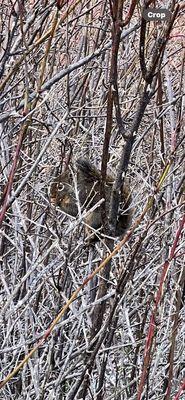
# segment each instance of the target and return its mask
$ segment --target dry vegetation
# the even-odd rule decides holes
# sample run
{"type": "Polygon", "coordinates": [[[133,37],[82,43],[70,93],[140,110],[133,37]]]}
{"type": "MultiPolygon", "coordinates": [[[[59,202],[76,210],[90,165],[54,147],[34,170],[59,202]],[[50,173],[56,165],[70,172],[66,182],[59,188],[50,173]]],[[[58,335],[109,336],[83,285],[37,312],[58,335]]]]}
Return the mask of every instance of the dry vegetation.
{"type": "Polygon", "coordinates": [[[0,184],[1,198],[0,221],[0,250],[1,276],[0,301],[1,306],[0,359],[1,369],[0,400],[17,399],[51,400],[56,399],[138,400],[145,399],[182,400],[185,387],[183,381],[184,321],[183,297],[185,276],[184,247],[184,148],[183,115],[184,32],[183,5],[180,1],[146,1],[151,6],[166,6],[172,11],[171,21],[146,23],[141,19],[143,1],[55,0],[2,0],[0,27],[0,145],[0,184]],[[120,185],[126,174],[132,191],[133,224],[124,238],[119,240],[109,237],[112,231],[102,205],[106,235],[93,245],[85,240],[84,217],[86,210],[76,219],[53,207],[49,198],[49,187],[56,170],[63,169],[71,157],[71,166],[81,156],[88,158],[101,169],[103,183],[108,169],[115,178],[115,201],[110,208],[110,220],[116,216],[120,185]],[[65,305],[73,293],[73,301],[65,305]],[[102,264],[109,253],[109,259],[102,264]]]}

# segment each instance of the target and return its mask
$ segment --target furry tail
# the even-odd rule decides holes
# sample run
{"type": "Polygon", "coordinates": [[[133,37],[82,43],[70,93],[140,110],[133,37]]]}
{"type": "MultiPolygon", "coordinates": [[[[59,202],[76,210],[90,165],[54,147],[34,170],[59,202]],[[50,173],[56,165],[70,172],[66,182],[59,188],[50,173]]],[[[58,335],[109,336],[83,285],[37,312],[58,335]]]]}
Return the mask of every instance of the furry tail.
{"type": "Polygon", "coordinates": [[[83,158],[79,158],[78,160],[77,158],[76,164],[78,172],[80,172],[86,180],[96,181],[101,179],[101,174],[99,170],[94,166],[93,166],[89,160],[83,158]]]}

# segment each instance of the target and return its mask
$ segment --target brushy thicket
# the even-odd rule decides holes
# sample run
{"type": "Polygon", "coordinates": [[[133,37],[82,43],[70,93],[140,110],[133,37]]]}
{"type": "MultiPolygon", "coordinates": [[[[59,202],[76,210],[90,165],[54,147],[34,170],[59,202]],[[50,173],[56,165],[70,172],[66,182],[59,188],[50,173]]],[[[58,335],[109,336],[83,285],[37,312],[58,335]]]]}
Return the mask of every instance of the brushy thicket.
{"type": "MultiPolygon", "coordinates": [[[[150,22],[145,25],[141,18],[143,2],[94,0],[54,1],[3,1],[1,6],[0,41],[0,80],[0,133],[1,145],[0,188],[1,192],[0,237],[1,288],[0,293],[1,315],[0,348],[1,380],[0,399],[50,399],[117,399],[121,400],[160,399],[183,399],[183,355],[184,349],[183,316],[183,291],[185,278],[184,247],[184,176],[183,90],[184,56],[183,7],[178,7],[182,2],[155,2],[156,6],[167,6],[172,12],[173,23],[166,32],[169,22],[150,22]],[[49,188],[53,178],[60,167],[64,169],[68,160],[73,167],[78,157],[86,157],[105,172],[106,167],[115,178],[126,173],[132,194],[132,207],[133,213],[131,230],[119,249],[100,272],[85,285],[54,326],[50,326],[72,294],[121,241],[102,236],[94,245],[85,240],[84,217],[86,210],[76,219],[65,214],[50,203],[49,188]],[[149,71],[154,62],[155,51],[159,57],[148,81],[145,69],[149,71]],[[143,95],[149,94],[146,106],[142,104],[143,95]],[[9,376],[23,359],[22,367],[9,376]],[[36,346],[35,351],[25,360],[25,356],[36,346]],[[126,166],[119,164],[123,157],[126,166]],[[142,55],[142,42],[145,49],[142,55]]],[[[154,2],[147,1],[152,8],[154,2]]]]}

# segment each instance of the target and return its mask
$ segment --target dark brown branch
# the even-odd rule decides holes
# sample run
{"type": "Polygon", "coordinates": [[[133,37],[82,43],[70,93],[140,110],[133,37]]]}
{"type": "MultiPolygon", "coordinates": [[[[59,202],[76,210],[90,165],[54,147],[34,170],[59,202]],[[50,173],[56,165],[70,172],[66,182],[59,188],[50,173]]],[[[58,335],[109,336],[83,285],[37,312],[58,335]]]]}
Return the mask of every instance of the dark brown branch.
{"type": "Polygon", "coordinates": [[[145,19],[143,18],[142,18],[140,34],[140,38],[139,53],[139,57],[141,70],[143,78],[144,80],[146,77],[147,71],[145,59],[145,46],[146,28],[146,23],[147,23],[145,19]]]}
{"type": "MultiPolygon", "coordinates": [[[[117,74],[118,76],[117,67],[119,46],[121,37],[121,31],[119,21],[122,20],[123,4],[122,0],[117,0],[111,4],[112,26],[112,47],[111,54],[110,77],[110,84],[108,93],[107,110],[107,116],[105,133],[103,146],[102,161],[101,170],[102,180],[100,189],[101,197],[105,199],[105,201],[102,207],[102,220],[104,225],[105,231],[109,232],[108,231],[108,224],[105,205],[106,201],[105,195],[104,185],[106,178],[108,158],[109,156],[109,146],[112,128],[113,104],[114,96],[114,92],[118,92],[117,85],[117,74]]],[[[104,303],[95,307],[92,318],[93,323],[92,338],[98,332],[101,327],[105,310],[105,301],[104,303]]],[[[103,279],[100,280],[99,290],[98,291],[97,298],[102,298],[106,294],[108,286],[108,282],[110,273],[110,267],[111,265],[110,262],[106,269],[103,273],[103,279]]],[[[109,240],[107,244],[109,248],[113,248],[113,242],[109,240]]]]}
{"type": "Polygon", "coordinates": [[[179,9],[179,7],[177,6],[168,25],[164,36],[157,41],[155,54],[152,59],[150,70],[146,76],[146,83],[141,98],[130,132],[129,136],[123,149],[118,168],[117,174],[113,188],[111,201],[109,218],[110,228],[110,234],[114,236],[115,230],[115,226],[120,198],[120,193],[121,187],[124,183],[125,176],[127,171],[130,159],[132,149],[138,130],[146,108],[150,101],[154,93],[157,79],[157,67],[159,71],[159,69],[162,61],[164,50],[168,40],[170,32],[172,28],[179,9]],[[149,84],[152,86],[148,89],[149,84]]]}

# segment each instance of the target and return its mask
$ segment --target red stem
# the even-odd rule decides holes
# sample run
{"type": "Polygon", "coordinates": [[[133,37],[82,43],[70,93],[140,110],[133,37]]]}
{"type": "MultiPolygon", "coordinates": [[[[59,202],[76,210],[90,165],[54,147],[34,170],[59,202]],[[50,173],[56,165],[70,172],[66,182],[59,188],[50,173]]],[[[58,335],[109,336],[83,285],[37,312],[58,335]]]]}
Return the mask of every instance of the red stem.
{"type": "Polygon", "coordinates": [[[185,391],[185,379],[182,383],[180,388],[174,399],[175,400],[179,400],[180,396],[182,393],[183,392],[185,391]]]}
{"type": "MultiPolygon", "coordinates": [[[[141,398],[145,383],[147,375],[151,352],[154,335],[156,327],[156,317],[158,306],[161,300],[163,291],[163,287],[168,270],[171,262],[175,255],[175,251],[182,231],[185,224],[185,215],[184,215],[181,221],[178,229],[176,235],[175,239],[171,248],[169,258],[164,262],[161,275],[160,282],[155,301],[155,304],[154,309],[151,316],[149,327],[144,353],[143,370],[141,376],[140,382],[137,395],[137,400],[141,400],[141,398]]],[[[182,386],[181,389],[182,391],[184,386],[182,386]]],[[[180,397],[176,397],[175,400],[176,400],[180,397]]]]}

